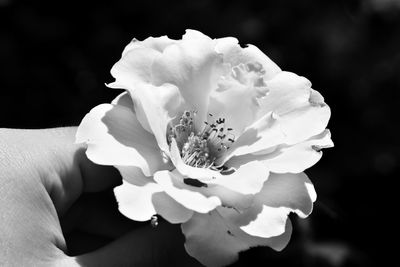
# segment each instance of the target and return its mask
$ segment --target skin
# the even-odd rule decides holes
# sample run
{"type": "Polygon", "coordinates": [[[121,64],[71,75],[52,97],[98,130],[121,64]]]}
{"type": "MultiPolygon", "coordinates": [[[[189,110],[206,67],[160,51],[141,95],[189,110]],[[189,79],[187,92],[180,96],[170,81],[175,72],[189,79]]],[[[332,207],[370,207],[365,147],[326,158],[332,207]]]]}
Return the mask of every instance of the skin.
{"type": "Polygon", "coordinates": [[[121,183],[121,178],[117,170],[112,167],[95,165],[86,158],[84,145],[74,144],[76,127],[66,127],[52,129],[34,130],[0,129],[0,266],[171,266],[199,266],[201,265],[186,253],[183,246],[184,238],[178,225],[173,225],[161,220],[156,228],[151,227],[150,222],[134,222],[124,217],[118,211],[112,189],[121,183]]]}

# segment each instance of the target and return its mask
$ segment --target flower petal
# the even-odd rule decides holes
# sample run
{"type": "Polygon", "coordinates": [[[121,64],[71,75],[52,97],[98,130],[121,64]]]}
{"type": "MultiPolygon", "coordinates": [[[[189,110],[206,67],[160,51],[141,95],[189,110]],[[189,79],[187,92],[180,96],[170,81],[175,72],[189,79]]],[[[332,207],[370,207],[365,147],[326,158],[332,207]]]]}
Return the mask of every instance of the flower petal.
{"type": "Polygon", "coordinates": [[[314,104],[296,110],[281,116],[280,121],[280,125],[282,130],[285,135],[285,142],[283,143],[290,145],[299,143],[308,139],[311,137],[322,133],[326,128],[331,114],[329,106],[323,103],[319,104],[314,104]]]}
{"type": "Polygon", "coordinates": [[[257,215],[256,219],[252,221],[246,225],[240,227],[242,230],[251,235],[267,238],[281,235],[285,230],[286,221],[287,221],[290,210],[284,207],[270,207],[263,204],[261,210],[257,215]]]}
{"type": "Polygon", "coordinates": [[[311,88],[311,82],[305,78],[290,72],[280,72],[271,80],[267,82],[267,87],[269,91],[268,95],[260,101],[261,108],[260,111],[260,116],[267,113],[272,112],[278,115],[280,126],[285,136],[284,144],[295,144],[306,140],[311,137],[322,133],[326,127],[330,117],[330,109],[324,102],[323,97],[316,91],[311,88]]]}
{"type": "Polygon", "coordinates": [[[233,210],[220,207],[218,209],[207,214],[203,214],[195,213],[191,219],[182,225],[182,231],[186,238],[185,247],[188,254],[194,257],[206,266],[225,266],[237,260],[239,252],[257,246],[269,246],[276,250],[282,250],[287,244],[290,238],[292,228],[289,220],[287,220],[285,231],[281,236],[270,238],[261,238],[248,235],[237,227],[221,216],[223,210],[233,210]]]}
{"type": "Polygon", "coordinates": [[[260,203],[262,203],[271,207],[286,207],[288,208],[302,218],[304,218],[311,214],[313,207],[313,203],[316,199],[316,193],[313,185],[305,173],[293,174],[286,173],[288,174],[271,174],[269,178],[266,182],[262,190],[256,197],[260,203]]]}
{"type": "Polygon", "coordinates": [[[231,158],[226,164],[226,166],[237,168],[248,162],[259,161],[263,163],[271,172],[278,173],[299,173],[312,166],[322,157],[322,153],[321,149],[331,147],[333,146],[329,129],[324,131],[324,132],[311,138],[304,142],[289,146],[290,145],[279,145],[274,150],[264,154],[262,152],[255,154],[249,154],[231,158]]]}
{"type": "Polygon", "coordinates": [[[311,84],[308,80],[293,73],[287,72],[280,72],[271,80],[267,82],[267,88],[270,90],[266,97],[262,98],[259,103],[262,106],[259,112],[261,117],[251,125],[247,127],[232,146],[228,154],[217,163],[222,164],[232,157],[237,156],[255,153],[260,154],[266,154],[265,151],[273,152],[277,146],[281,144],[293,145],[305,141],[311,137],[322,133],[326,127],[330,117],[330,110],[319,93],[311,89],[311,84]]]}
{"type": "Polygon", "coordinates": [[[154,180],[162,187],[165,192],[175,200],[187,208],[195,211],[201,213],[206,213],[212,210],[221,205],[221,202],[219,198],[215,196],[207,197],[200,193],[195,191],[190,190],[190,186],[182,183],[179,179],[175,178],[174,174],[168,171],[160,171],[154,174],[154,180]]]}
{"type": "MultiPolygon", "coordinates": [[[[164,84],[160,86],[155,86],[145,83],[138,83],[133,87],[126,88],[128,92],[129,92],[134,103],[134,107],[137,118],[143,128],[154,135],[161,150],[167,154],[169,150],[166,137],[167,127],[174,117],[185,109],[184,103],[177,87],[171,84],[164,84]]],[[[118,84],[114,83],[107,85],[112,88],[121,88],[118,84]]]]}
{"type": "Polygon", "coordinates": [[[122,56],[123,56],[131,50],[133,49],[140,48],[149,48],[161,52],[168,46],[177,42],[176,40],[171,39],[166,36],[163,36],[159,37],[149,37],[142,41],[136,40],[138,39],[133,39],[125,48],[122,54],[122,56]]]}
{"type": "Polygon", "coordinates": [[[253,201],[254,195],[250,194],[245,195],[232,190],[227,188],[227,187],[216,184],[208,184],[208,187],[198,187],[192,188],[193,191],[197,191],[208,197],[213,196],[217,196],[221,201],[223,206],[232,208],[240,211],[250,207],[253,201]]]}
{"type": "MultiPolygon", "coordinates": [[[[291,236],[292,230],[292,225],[290,219],[291,218],[287,218],[282,235],[275,236],[268,238],[264,238],[256,236],[250,235],[243,231],[238,228],[235,231],[236,236],[247,243],[252,247],[257,246],[269,246],[275,250],[280,251],[285,248],[289,241],[291,236]]],[[[223,207],[218,207],[217,210],[224,220],[225,224],[229,225],[231,229],[235,229],[236,226],[230,222],[229,218],[233,215],[230,214],[237,214],[237,211],[229,208],[223,207]]]]}
{"type": "Polygon", "coordinates": [[[307,217],[312,211],[313,203],[316,199],[316,194],[313,186],[305,174],[271,174],[269,178],[265,183],[262,191],[255,196],[254,203],[250,208],[240,213],[223,214],[227,219],[244,231],[250,235],[267,238],[280,235],[284,232],[287,219],[289,212],[294,212],[303,218],[307,217]]]}
{"type": "Polygon", "coordinates": [[[152,213],[150,216],[156,214],[160,215],[171,223],[181,223],[187,221],[192,216],[193,211],[186,208],[174,200],[164,192],[162,192],[162,188],[157,184],[154,181],[151,177],[145,177],[139,168],[128,166],[116,166],[123,178],[124,183],[128,183],[134,187],[129,186],[120,192],[118,188],[115,192],[117,199],[120,203],[120,209],[127,214],[127,217],[131,216],[130,218],[136,216],[142,216],[143,220],[147,220],[151,217],[147,216],[152,213]],[[134,208],[141,209],[141,204],[144,204],[145,211],[144,215],[137,215],[137,212],[128,210],[134,208]],[[135,196],[126,196],[125,192],[136,194],[137,199],[133,198],[135,196]],[[148,189],[149,191],[147,195],[144,191],[148,189]],[[140,206],[130,207],[135,204],[140,206]],[[131,205],[130,201],[135,202],[131,205]]]}
{"type": "Polygon", "coordinates": [[[322,152],[321,149],[324,148],[333,147],[333,143],[331,139],[331,135],[329,130],[325,130],[325,131],[318,135],[311,138],[304,142],[290,146],[283,146],[278,149],[274,152],[274,156],[261,161],[266,164],[271,171],[277,173],[299,173],[312,166],[319,161],[322,156],[322,152]]]}
{"type": "Polygon", "coordinates": [[[290,218],[289,217],[286,221],[285,229],[283,233],[281,235],[268,238],[263,238],[256,236],[254,236],[247,234],[243,231],[244,234],[240,236],[244,240],[252,247],[259,246],[267,246],[277,251],[281,251],[286,247],[290,240],[292,232],[292,226],[290,218]]]}
{"type": "Polygon", "coordinates": [[[262,64],[263,68],[265,71],[264,79],[268,80],[270,79],[280,72],[281,70],[274,62],[259,49],[252,45],[248,45],[244,48],[240,47],[236,38],[229,37],[217,39],[216,51],[224,55],[224,62],[230,63],[232,67],[239,65],[241,63],[257,62],[262,64]]]}
{"type": "Polygon", "coordinates": [[[215,52],[213,40],[199,32],[191,30],[187,30],[181,41],[169,46],[164,49],[163,53],[156,57],[152,65],[153,85],[160,85],[166,83],[170,83],[176,85],[179,89],[182,97],[191,109],[197,111],[197,117],[194,124],[200,129],[203,125],[203,121],[205,120],[208,106],[209,94],[217,85],[216,83],[220,76],[225,70],[223,64],[221,55],[215,52]]]}
{"type": "MultiPolygon", "coordinates": [[[[221,200],[223,206],[231,207],[237,210],[242,210],[249,207],[253,201],[253,195],[250,194],[246,195],[237,192],[222,185],[215,183],[205,183],[204,186],[190,186],[186,184],[185,185],[187,189],[196,192],[198,192],[207,197],[211,197],[216,196],[221,200]]],[[[172,172],[175,178],[181,182],[181,183],[185,183],[184,179],[186,178],[175,169],[172,172]]]]}
{"type": "Polygon", "coordinates": [[[266,82],[267,86],[269,90],[268,95],[264,98],[260,100],[260,104],[262,107],[261,113],[264,114],[271,112],[281,115],[302,107],[309,105],[310,92],[311,88],[311,82],[307,79],[294,73],[290,72],[282,71],[275,76],[270,80],[266,82]]]}
{"type": "Polygon", "coordinates": [[[285,141],[285,136],[283,132],[279,123],[279,119],[276,114],[272,113],[266,114],[251,125],[245,129],[245,130],[237,139],[232,145],[228,153],[226,153],[225,157],[219,159],[216,163],[221,165],[228,161],[231,157],[236,156],[244,155],[256,152],[261,150],[265,150],[269,148],[273,148],[285,141]]]}
{"type": "Polygon", "coordinates": [[[153,204],[157,214],[161,215],[165,219],[171,223],[175,224],[176,223],[182,223],[188,221],[192,216],[194,212],[191,210],[186,208],[181,204],[174,200],[174,199],[164,192],[158,192],[153,194],[152,199],[153,204]]]}
{"type": "Polygon", "coordinates": [[[182,108],[182,99],[176,86],[169,84],[164,84],[158,87],[143,84],[135,90],[130,90],[135,106],[135,110],[139,120],[142,125],[149,125],[147,126],[154,135],[160,148],[163,152],[168,154],[169,148],[166,137],[168,124],[174,117],[178,115],[182,108]]]}
{"type": "Polygon", "coordinates": [[[155,183],[154,182],[152,178],[153,177],[146,177],[143,173],[143,172],[140,168],[133,166],[121,166],[115,165],[117,166],[114,166],[120,173],[124,181],[126,181],[131,184],[138,186],[143,186],[151,182],[155,183]]]}
{"type": "Polygon", "coordinates": [[[225,187],[233,191],[243,194],[255,194],[259,192],[263,187],[264,182],[268,179],[269,173],[268,168],[264,165],[259,162],[255,161],[253,162],[249,162],[241,166],[233,174],[227,175],[221,175],[210,181],[205,182],[211,184],[217,184],[225,187]]]}
{"type": "MultiPolygon", "coordinates": [[[[140,221],[145,221],[150,220],[152,215],[156,214],[156,211],[152,202],[152,195],[157,192],[162,191],[159,185],[153,182],[148,181],[145,185],[141,185],[139,186],[123,181],[122,185],[118,186],[114,189],[114,193],[118,203],[118,207],[120,212],[127,217],[133,220],[140,221]]],[[[145,181],[146,177],[142,177],[144,183],[145,181]]]]}
{"type": "Polygon", "coordinates": [[[132,112],[134,112],[134,105],[131,97],[129,93],[130,92],[125,91],[124,92],[118,95],[111,103],[111,104],[116,105],[122,106],[127,108],[131,109],[132,112]]]}
{"type": "Polygon", "coordinates": [[[207,184],[221,185],[230,190],[243,194],[254,194],[260,191],[264,182],[268,177],[268,168],[257,162],[251,162],[244,165],[239,168],[231,175],[221,175],[219,172],[204,168],[196,168],[185,164],[180,157],[175,139],[171,139],[171,160],[179,173],[184,177],[196,179],[207,184]]]}
{"type": "Polygon", "coordinates": [[[259,100],[264,97],[268,91],[263,79],[263,75],[264,71],[259,63],[250,63],[246,64],[240,64],[232,69],[231,74],[223,77],[218,83],[218,88],[211,93],[210,96],[209,112],[216,118],[220,117],[226,119],[226,126],[232,129],[229,133],[238,136],[241,134],[246,127],[254,122],[260,109],[259,100]]]}
{"type": "Polygon", "coordinates": [[[135,115],[130,109],[122,106],[107,104],[102,104],[92,109],[83,119],[78,129],[76,136],[76,143],[85,142],[89,145],[86,153],[89,159],[98,164],[105,165],[124,165],[140,167],[145,175],[150,176],[156,171],[162,169],[168,169],[169,165],[164,162],[154,137],[142,128],[135,115]]]}
{"type": "Polygon", "coordinates": [[[151,67],[155,57],[161,53],[151,48],[141,47],[136,47],[133,49],[128,49],[126,52],[124,51],[123,55],[119,61],[115,63],[111,70],[111,75],[115,78],[114,87],[125,89],[134,87],[137,83],[141,83],[145,82],[152,83],[152,78],[151,67]]]}
{"type": "Polygon", "coordinates": [[[245,242],[233,235],[232,231],[224,222],[218,212],[214,211],[207,214],[203,214],[195,213],[192,218],[181,226],[183,234],[184,234],[186,239],[185,246],[186,252],[206,266],[225,266],[232,263],[238,259],[238,252],[246,250],[251,247],[245,242]]]}
{"type": "Polygon", "coordinates": [[[179,91],[173,84],[160,84],[157,86],[153,86],[153,75],[151,69],[155,58],[161,55],[159,50],[170,42],[162,37],[160,41],[156,37],[142,42],[134,40],[125,49],[121,58],[113,67],[111,71],[112,76],[115,78],[115,82],[108,84],[108,87],[128,90],[133,100],[136,114],[139,121],[144,129],[154,134],[161,150],[167,152],[166,133],[167,126],[171,119],[177,115],[177,109],[182,103],[179,91]]]}

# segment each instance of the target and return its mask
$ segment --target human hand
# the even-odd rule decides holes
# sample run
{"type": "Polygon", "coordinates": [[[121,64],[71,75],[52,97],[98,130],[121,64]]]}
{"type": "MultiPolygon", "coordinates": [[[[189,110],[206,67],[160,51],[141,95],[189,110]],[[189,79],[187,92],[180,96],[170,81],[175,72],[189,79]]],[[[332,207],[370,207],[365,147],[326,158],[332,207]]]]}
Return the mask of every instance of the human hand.
{"type": "Polygon", "coordinates": [[[35,130],[0,129],[0,266],[151,266],[195,266],[200,265],[184,251],[184,238],[178,225],[172,225],[162,221],[153,229],[149,223],[136,223],[124,217],[119,212],[111,189],[121,183],[121,177],[115,168],[95,165],[85,157],[85,146],[74,144],[76,127],[67,127],[53,129],[35,130]]]}

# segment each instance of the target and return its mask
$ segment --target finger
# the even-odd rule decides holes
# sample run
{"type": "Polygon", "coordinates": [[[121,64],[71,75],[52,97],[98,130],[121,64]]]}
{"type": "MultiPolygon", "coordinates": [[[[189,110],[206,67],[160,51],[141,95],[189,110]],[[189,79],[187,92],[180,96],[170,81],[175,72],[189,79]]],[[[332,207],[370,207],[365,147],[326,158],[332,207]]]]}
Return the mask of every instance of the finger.
{"type": "Polygon", "coordinates": [[[100,166],[95,164],[88,160],[85,154],[85,146],[81,144],[75,144],[75,139],[76,127],[65,127],[39,130],[13,130],[12,139],[12,143],[18,145],[18,150],[28,155],[25,157],[15,158],[27,161],[18,164],[31,169],[31,172],[40,174],[40,180],[44,185],[52,200],[59,215],[62,215],[83,192],[96,192],[111,188],[121,183],[121,177],[115,168],[108,166],[100,166]]]}
{"type": "Polygon", "coordinates": [[[115,241],[93,252],[67,259],[71,266],[83,266],[87,267],[98,266],[203,266],[187,254],[183,246],[184,238],[179,225],[173,225],[166,222],[160,222],[159,226],[153,228],[149,225],[143,227],[143,228],[135,230],[115,241]]]}

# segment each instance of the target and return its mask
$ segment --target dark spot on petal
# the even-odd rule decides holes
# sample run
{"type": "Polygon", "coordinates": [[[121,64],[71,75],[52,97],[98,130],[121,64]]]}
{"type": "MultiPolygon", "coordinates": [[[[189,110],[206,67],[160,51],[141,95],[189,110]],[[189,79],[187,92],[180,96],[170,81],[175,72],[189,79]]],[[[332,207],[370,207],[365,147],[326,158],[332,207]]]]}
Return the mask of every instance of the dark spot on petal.
{"type": "Polygon", "coordinates": [[[190,178],[184,178],[184,182],[185,184],[197,187],[208,187],[208,185],[196,179],[190,178]]]}

